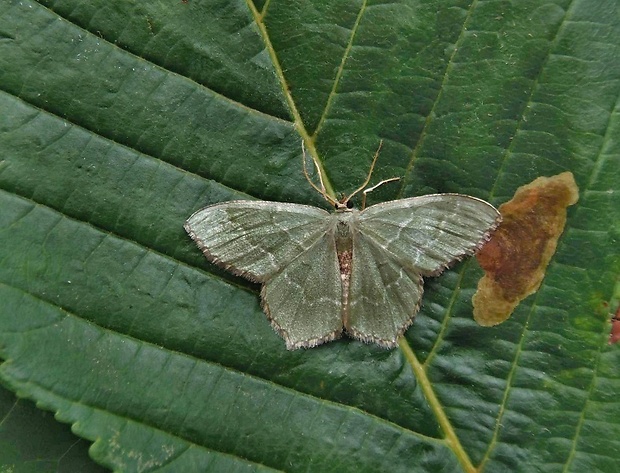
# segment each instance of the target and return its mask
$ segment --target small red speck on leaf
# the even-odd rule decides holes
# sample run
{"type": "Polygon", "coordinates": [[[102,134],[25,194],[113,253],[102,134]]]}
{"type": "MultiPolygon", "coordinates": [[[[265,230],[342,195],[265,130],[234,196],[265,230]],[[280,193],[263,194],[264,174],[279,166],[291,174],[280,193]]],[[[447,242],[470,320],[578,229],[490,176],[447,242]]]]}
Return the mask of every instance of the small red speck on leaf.
{"type": "Polygon", "coordinates": [[[620,305],[611,320],[612,325],[609,340],[609,344],[617,343],[620,339],[620,305]]]}

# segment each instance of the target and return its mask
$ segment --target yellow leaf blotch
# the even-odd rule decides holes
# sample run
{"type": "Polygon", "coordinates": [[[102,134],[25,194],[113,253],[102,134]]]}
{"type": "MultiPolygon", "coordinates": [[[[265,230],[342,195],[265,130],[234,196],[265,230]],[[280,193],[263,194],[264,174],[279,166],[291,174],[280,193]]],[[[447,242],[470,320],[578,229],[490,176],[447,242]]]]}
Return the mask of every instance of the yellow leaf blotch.
{"type": "Polygon", "coordinates": [[[477,255],[478,262],[486,274],[479,282],[477,291],[472,298],[474,319],[482,326],[493,326],[505,321],[511,314],[520,301],[537,291],[541,283],[548,265],[556,249],[558,239],[563,231],[566,221],[566,208],[578,201],[578,188],[571,172],[565,172],[555,176],[537,178],[532,182],[519,188],[512,199],[498,208],[504,220],[490,240],[477,255]]]}

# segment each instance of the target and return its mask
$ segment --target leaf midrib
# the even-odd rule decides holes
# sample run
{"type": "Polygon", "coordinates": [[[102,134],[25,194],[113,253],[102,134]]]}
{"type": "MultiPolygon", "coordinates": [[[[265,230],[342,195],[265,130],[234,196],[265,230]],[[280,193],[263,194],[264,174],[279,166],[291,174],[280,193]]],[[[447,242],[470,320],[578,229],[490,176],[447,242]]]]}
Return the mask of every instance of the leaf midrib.
{"type": "Polygon", "coordinates": [[[322,162],[319,158],[313,138],[308,132],[303,122],[301,115],[293,98],[284,76],[284,72],[282,68],[274,48],[272,44],[265,24],[263,20],[263,15],[256,8],[251,0],[245,0],[248,7],[253,15],[262,37],[277,76],[280,82],[282,91],[294,120],[294,125],[301,136],[307,150],[313,158],[323,178],[323,183],[328,195],[337,200],[335,191],[326,173],[322,162]]]}
{"type": "MultiPolygon", "coordinates": [[[[446,437],[447,446],[454,452],[458,460],[466,471],[471,472],[475,470],[472,463],[460,442],[442,406],[439,402],[424,369],[415,356],[408,343],[403,337],[401,343],[401,348],[409,365],[423,387],[425,397],[436,417],[446,437]]],[[[258,11],[250,0],[246,0],[249,7],[261,32],[264,41],[275,68],[288,104],[294,117],[296,126],[303,139],[307,144],[308,149],[319,166],[319,171],[324,177],[324,181],[327,192],[335,199],[335,194],[316,151],[314,144],[315,135],[310,136],[305,127],[298,109],[287,85],[285,77],[276,53],[270,40],[269,35],[263,20],[263,15],[258,11]]],[[[349,42],[341,60],[336,80],[340,78],[349,52],[352,46],[355,35],[366,7],[366,0],[364,0],[361,10],[358,14],[349,42]]],[[[459,40],[463,37],[466,22],[470,17],[477,0],[473,1],[463,26],[459,40]]],[[[443,83],[433,106],[433,110],[438,101],[443,89],[443,83]]],[[[405,174],[405,178],[413,166],[413,158],[405,174]]],[[[330,94],[330,100],[337,87],[337,83],[335,83],[330,94]]],[[[451,63],[458,48],[455,49],[449,63],[451,63]]],[[[321,121],[327,113],[325,109],[321,115],[321,121]]],[[[432,110],[427,119],[427,125],[432,116],[432,110]]],[[[326,108],[330,106],[331,100],[327,101],[326,108]]],[[[420,146],[421,137],[415,149],[420,146]]],[[[447,71],[444,77],[444,83],[447,76],[447,71]]]]}

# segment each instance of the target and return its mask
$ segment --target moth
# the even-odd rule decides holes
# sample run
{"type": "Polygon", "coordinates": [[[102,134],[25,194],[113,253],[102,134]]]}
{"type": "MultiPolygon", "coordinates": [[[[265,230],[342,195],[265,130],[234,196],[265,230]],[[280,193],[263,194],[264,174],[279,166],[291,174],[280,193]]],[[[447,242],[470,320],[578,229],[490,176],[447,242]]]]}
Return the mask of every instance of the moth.
{"type": "Polygon", "coordinates": [[[478,198],[459,194],[434,194],[396,200],[365,207],[365,194],[379,185],[399,178],[389,179],[367,189],[381,147],[375,153],[366,181],[351,194],[338,200],[328,195],[316,160],[320,186],[316,185],[308,174],[304,149],[303,171],[307,181],[335,208],[332,213],[317,207],[288,203],[238,200],[207,206],[190,216],[184,227],[208,260],[235,274],[262,284],[261,295],[262,307],[275,330],[284,338],[288,349],[311,347],[339,338],[344,333],[363,342],[373,342],[387,348],[396,347],[399,338],[410,325],[421,304],[423,292],[423,277],[438,275],[452,263],[480,248],[501,221],[501,215],[492,205],[478,198]],[[363,191],[362,210],[351,208],[351,199],[363,191]]]}

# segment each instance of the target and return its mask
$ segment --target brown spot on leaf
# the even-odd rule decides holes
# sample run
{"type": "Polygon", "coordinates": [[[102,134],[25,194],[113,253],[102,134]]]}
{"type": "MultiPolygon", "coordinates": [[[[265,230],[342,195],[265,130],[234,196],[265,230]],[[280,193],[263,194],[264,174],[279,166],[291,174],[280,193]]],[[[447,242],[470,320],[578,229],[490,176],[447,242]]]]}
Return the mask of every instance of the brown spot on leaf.
{"type": "Polygon", "coordinates": [[[612,325],[609,340],[609,344],[617,343],[620,339],[620,308],[619,306],[611,320],[612,325]]]}
{"type": "Polygon", "coordinates": [[[543,279],[547,266],[555,252],[558,239],[564,228],[566,220],[566,208],[578,201],[578,189],[571,172],[565,172],[555,176],[538,178],[531,183],[518,188],[512,200],[499,207],[503,221],[490,240],[478,253],[476,257],[486,274],[479,282],[477,291],[473,297],[474,317],[479,324],[485,326],[494,326],[506,320],[520,301],[537,291],[543,279]]]}

